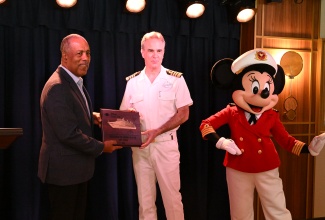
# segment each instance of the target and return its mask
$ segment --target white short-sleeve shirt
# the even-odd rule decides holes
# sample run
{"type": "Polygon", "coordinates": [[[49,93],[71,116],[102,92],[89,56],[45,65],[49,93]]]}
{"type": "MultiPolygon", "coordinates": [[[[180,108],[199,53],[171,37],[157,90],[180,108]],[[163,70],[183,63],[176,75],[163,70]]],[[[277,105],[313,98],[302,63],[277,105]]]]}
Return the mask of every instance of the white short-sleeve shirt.
{"type": "MultiPolygon", "coordinates": [[[[142,131],[158,128],[170,119],[177,111],[177,109],[184,106],[193,104],[188,87],[183,76],[178,77],[167,74],[166,68],[162,67],[161,71],[152,84],[146,75],[144,69],[136,76],[128,81],[120,108],[122,110],[133,108],[140,113],[140,119],[142,127],[142,131]]],[[[178,130],[177,126],[174,130],[178,130]]]]}

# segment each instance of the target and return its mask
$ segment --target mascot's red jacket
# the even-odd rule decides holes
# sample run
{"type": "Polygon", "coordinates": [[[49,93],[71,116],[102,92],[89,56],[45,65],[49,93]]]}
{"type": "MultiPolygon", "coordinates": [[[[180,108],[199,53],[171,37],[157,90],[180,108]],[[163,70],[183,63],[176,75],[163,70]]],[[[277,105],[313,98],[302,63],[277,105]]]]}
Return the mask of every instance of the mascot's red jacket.
{"type": "Polygon", "coordinates": [[[304,143],[295,139],[295,138],[288,134],[280,120],[278,112],[273,109],[268,110],[264,112],[254,125],[250,125],[245,117],[244,110],[234,105],[228,105],[227,107],[214,115],[202,121],[201,128],[202,132],[211,131],[211,126],[215,131],[221,126],[225,124],[229,125],[231,132],[231,138],[236,144],[243,154],[239,156],[227,153],[224,161],[224,165],[243,172],[248,172],[252,173],[261,172],[273,169],[280,166],[280,160],[271,137],[272,136],[280,146],[293,153],[298,155],[304,145],[304,143]]]}

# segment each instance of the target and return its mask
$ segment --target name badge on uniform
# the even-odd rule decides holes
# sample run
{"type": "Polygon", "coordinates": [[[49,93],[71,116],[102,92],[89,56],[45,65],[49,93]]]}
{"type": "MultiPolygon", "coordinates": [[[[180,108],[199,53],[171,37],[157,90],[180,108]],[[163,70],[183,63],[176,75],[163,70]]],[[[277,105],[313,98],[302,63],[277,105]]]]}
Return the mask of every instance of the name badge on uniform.
{"type": "Polygon", "coordinates": [[[163,88],[172,88],[173,84],[168,81],[165,81],[162,85],[163,88]]]}

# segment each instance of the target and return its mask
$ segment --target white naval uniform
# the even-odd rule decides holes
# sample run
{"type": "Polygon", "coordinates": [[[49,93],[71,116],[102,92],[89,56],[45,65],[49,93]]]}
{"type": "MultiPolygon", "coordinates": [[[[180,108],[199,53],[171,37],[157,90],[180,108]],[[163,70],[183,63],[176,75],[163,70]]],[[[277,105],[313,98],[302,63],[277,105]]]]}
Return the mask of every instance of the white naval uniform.
{"type": "MultiPolygon", "coordinates": [[[[133,166],[138,189],[139,211],[139,220],[153,220],[157,219],[156,207],[155,203],[156,199],[156,183],[157,179],[160,188],[167,218],[169,220],[180,220],[184,219],[183,205],[181,200],[179,167],[180,157],[176,133],[178,127],[156,137],[155,141],[144,149],[132,148],[133,166]]],[[[120,108],[122,110],[133,108],[140,113],[140,118],[142,131],[158,128],[165,123],[176,113],[178,108],[193,104],[186,82],[182,76],[175,76],[167,74],[166,68],[162,67],[160,72],[152,84],[143,69],[139,74],[128,81],[120,108]]]]}

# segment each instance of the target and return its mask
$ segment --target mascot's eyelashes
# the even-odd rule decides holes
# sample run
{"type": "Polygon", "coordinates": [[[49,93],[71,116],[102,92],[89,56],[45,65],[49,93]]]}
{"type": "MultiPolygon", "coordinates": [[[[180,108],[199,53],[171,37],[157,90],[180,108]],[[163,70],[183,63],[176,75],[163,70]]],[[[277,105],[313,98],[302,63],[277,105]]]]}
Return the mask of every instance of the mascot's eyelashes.
{"type": "Polygon", "coordinates": [[[250,74],[249,77],[250,75],[250,79],[248,79],[252,82],[258,81],[255,76],[250,74]]]}

